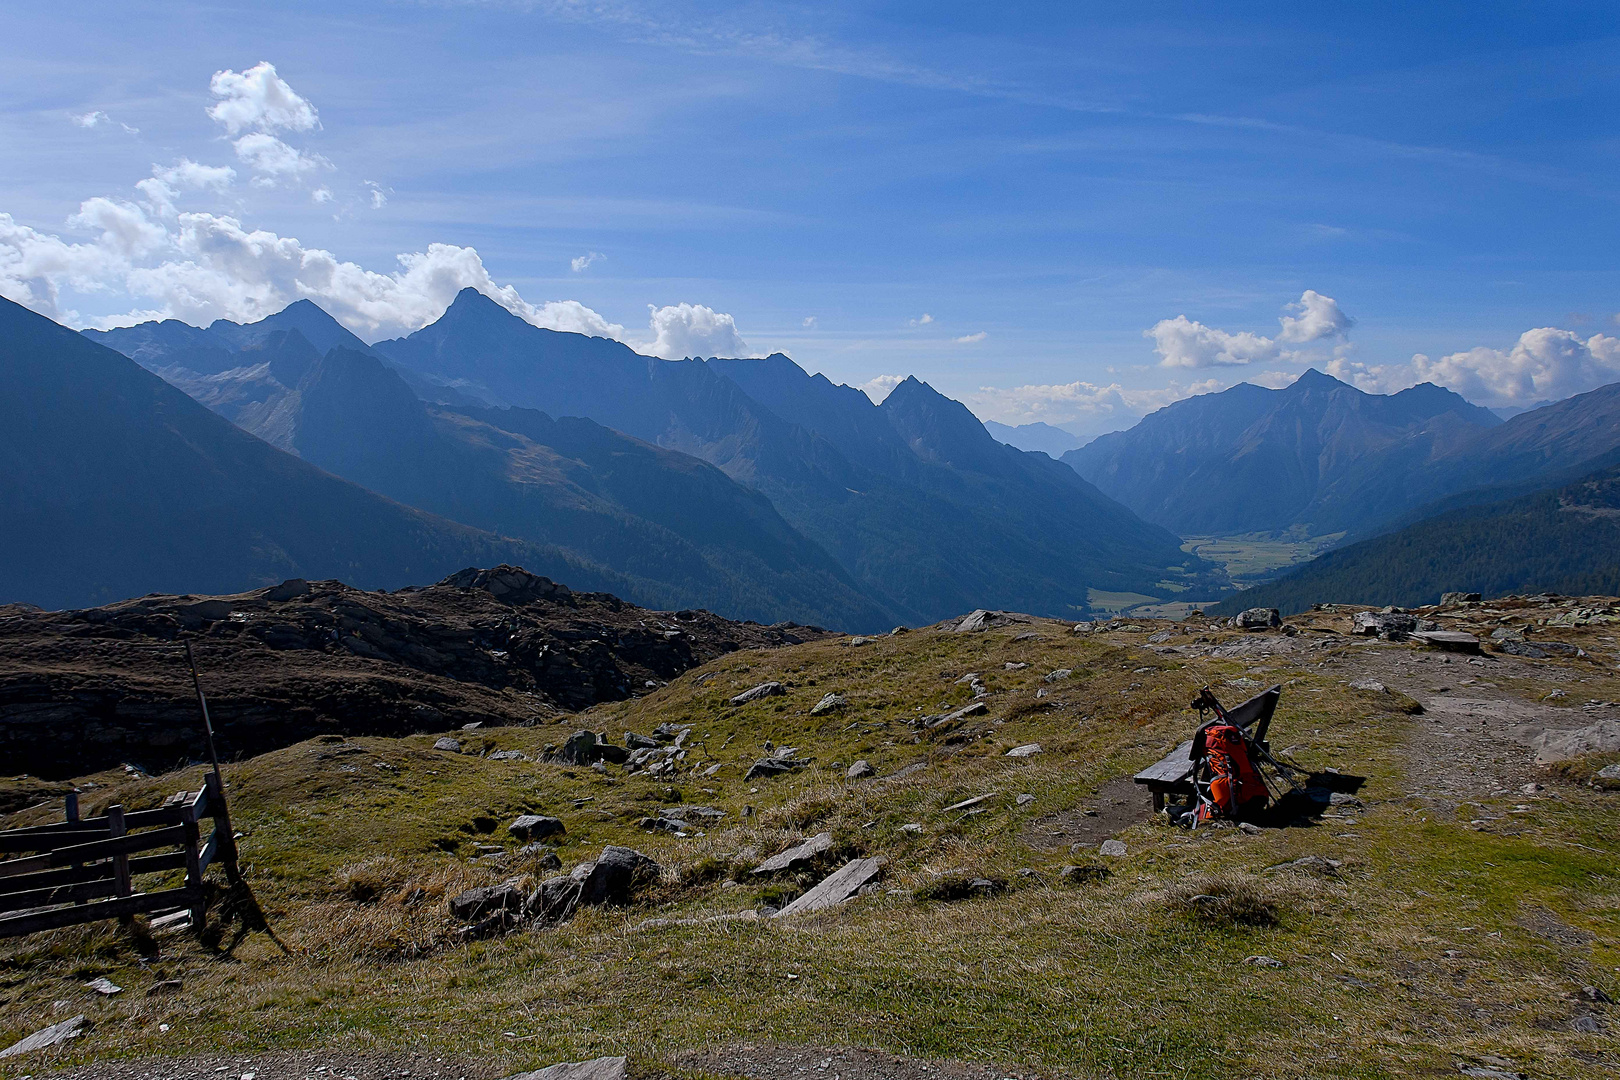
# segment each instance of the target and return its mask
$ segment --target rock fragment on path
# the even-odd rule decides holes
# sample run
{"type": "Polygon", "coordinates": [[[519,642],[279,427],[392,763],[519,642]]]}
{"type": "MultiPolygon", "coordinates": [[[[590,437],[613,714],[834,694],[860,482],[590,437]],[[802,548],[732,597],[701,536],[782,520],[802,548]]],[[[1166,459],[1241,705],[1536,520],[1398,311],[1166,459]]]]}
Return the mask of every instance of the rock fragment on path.
{"type": "Polygon", "coordinates": [[[621,1056],[600,1058],[579,1062],[563,1062],[541,1069],[513,1075],[506,1080],[625,1080],[627,1073],[627,1059],[621,1056]]]}
{"type": "Polygon", "coordinates": [[[736,695],[730,699],[730,705],[739,706],[769,697],[785,695],[786,691],[782,683],[774,681],[770,681],[756,686],[736,695]]]}
{"type": "Polygon", "coordinates": [[[883,855],[853,860],[838,870],[778,912],[773,919],[823,910],[842,904],[856,894],[861,888],[880,874],[888,861],[883,855]]]}
{"type": "Polygon", "coordinates": [[[823,832],[768,859],[755,868],[753,873],[758,874],[774,873],[791,868],[799,864],[808,863],[833,847],[833,838],[830,832],[823,832]]]}
{"type": "Polygon", "coordinates": [[[77,1037],[82,1033],[85,1022],[85,1016],[81,1014],[35,1032],[1,1051],[0,1058],[12,1057],[58,1044],[77,1037]]]}

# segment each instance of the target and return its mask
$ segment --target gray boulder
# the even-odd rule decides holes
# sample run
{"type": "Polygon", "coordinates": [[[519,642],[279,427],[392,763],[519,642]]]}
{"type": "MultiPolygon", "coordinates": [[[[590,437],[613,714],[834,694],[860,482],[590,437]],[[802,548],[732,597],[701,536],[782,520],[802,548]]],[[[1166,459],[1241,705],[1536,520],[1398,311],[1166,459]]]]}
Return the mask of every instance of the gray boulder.
{"type": "Polygon", "coordinates": [[[758,760],[743,777],[745,781],[761,778],[771,778],[802,770],[810,764],[810,760],[779,756],[774,756],[758,760]]]}
{"type": "Polygon", "coordinates": [[[1479,602],[1481,598],[1481,593],[1475,592],[1445,592],[1441,598],[1441,605],[1445,606],[1457,604],[1479,602]]]}
{"type": "Polygon", "coordinates": [[[448,904],[451,915],[462,922],[472,922],[498,912],[522,910],[524,898],[518,884],[520,879],[514,878],[500,884],[467,890],[450,899],[448,904]]]}
{"type": "Polygon", "coordinates": [[[591,765],[598,761],[606,761],[616,764],[622,764],[629,759],[629,751],[625,748],[606,742],[598,732],[580,730],[570,736],[555,754],[556,760],[579,765],[591,765]]]}
{"type": "Polygon", "coordinates": [[[846,773],[846,778],[850,780],[858,780],[868,778],[875,775],[875,770],[868,762],[863,759],[855,762],[849,767],[846,773]]]}
{"type": "Polygon", "coordinates": [[[662,870],[653,859],[630,848],[608,845],[596,861],[575,868],[570,877],[581,884],[579,903],[590,906],[629,904],[637,892],[658,880],[662,870]]]}
{"type": "Polygon", "coordinates": [[[605,1057],[587,1061],[559,1063],[545,1068],[511,1076],[506,1080],[627,1080],[627,1059],[623,1057],[605,1057]]]}
{"type": "Polygon", "coordinates": [[[1243,629],[1256,629],[1277,628],[1283,625],[1279,609],[1271,608],[1255,607],[1242,612],[1234,619],[1234,626],[1243,629]]]}
{"type": "Polygon", "coordinates": [[[625,746],[631,750],[656,748],[661,744],[655,739],[628,731],[625,735],[625,746]]]}
{"type": "Polygon", "coordinates": [[[784,686],[779,682],[771,681],[756,686],[735,696],[730,699],[730,705],[739,706],[768,697],[785,695],[786,691],[784,686]]]}
{"type": "Polygon", "coordinates": [[[753,870],[754,874],[765,874],[777,872],[810,862],[833,847],[833,836],[825,831],[766,860],[753,870]]]}
{"type": "Polygon", "coordinates": [[[558,818],[532,814],[524,814],[515,819],[508,827],[508,832],[519,840],[536,841],[567,832],[563,824],[558,818]]]}
{"type": "Polygon", "coordinates": [[[448,736],[439,738],[433,745],[433,749],[453,753],[460,753],[462,750],[462,744],[457,740],[448,736]]]}
{"type": "Polygon", "coordinates": [[[1387,641],[1404,641],[1414,632],[1421,629],[1438,629],[1437,624],[1428,623],[1408,614],[1397,612],[1359,612],[1354,616],[1352,632],[1357,635],[1374,636],[1387,641]]]}
{"type": "Polygon", "coordinates": [[[836,693],[827,693],[810,711],[810,715],[820,715],[844,708],[849,703],[845,697],[836,693]]]}

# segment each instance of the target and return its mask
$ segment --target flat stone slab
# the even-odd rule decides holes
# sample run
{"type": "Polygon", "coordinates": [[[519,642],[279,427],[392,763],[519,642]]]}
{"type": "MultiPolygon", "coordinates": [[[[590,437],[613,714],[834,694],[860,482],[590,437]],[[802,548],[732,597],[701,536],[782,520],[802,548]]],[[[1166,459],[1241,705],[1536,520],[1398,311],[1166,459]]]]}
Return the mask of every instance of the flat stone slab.
{"type": "Polygon", "coordinates": [[[752,871],[757,874],[778,872],[787,869],[796,863],[808,861],[832,848],[834,842],[830,832],[823,832],[766,860],[752,871]]]}
{"type": "Polygon", "coordinates": [[[778,912],[774,918],[808,913],[834,907],[847,901],[864,885],[880,874],[887,861],[883,855],[851,861],[778,912]]]}
{"type": "Polygon", "coordinates": [[[1038,754],[1043,752],[1041,745],[1037,743],[1032,743],[1013,748],[1007,751],[1005,756],[1019,758],[1027,757],[1038,754]]]}
{"type": "Polygon", "coordinates": [[[1,1051],[0,1058],[15,1056],[52,1046],[77,1037],[82,1033],[86,1018],[82,1014],[35,1032],[1,1051]]]}
{"type": "Polygon", "coordinates": [[[560,1063],[538,1070],[513,1075],[506,1080],[624,1080],[627,1075],[627,1059],[623,1057],[605,1057],[582,1062],[570,1062],[560,1063]]]}
{"type": "Polygon", "coordinates": [[[1472,635],[1464,632],[1439,630],[1437,631],[1419,631],[1412,634],[1412,638],[1430,646],[1446,651],[1477,654],[1481,652],[1480,640],[1472,635]]]}
{"type": "Polygon", "coordinates": [[[993,793],[967,799],[943,808],[942,813],[949,813],[969,809],[987,801],[993,797],[993,793]]]}

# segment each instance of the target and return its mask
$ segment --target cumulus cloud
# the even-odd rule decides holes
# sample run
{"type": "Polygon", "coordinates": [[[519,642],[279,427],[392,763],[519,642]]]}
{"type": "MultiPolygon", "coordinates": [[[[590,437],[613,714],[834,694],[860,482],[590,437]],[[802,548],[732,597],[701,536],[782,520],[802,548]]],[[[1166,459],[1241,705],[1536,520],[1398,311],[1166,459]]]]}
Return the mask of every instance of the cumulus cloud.
{"type": "Polygon", "coordinates": [[[1584,338],[1572,331],[1547,327],[1525,331],[1509,350],[1478,347],[1433,359],[1418,353],[1411,360],[1411,371],[1416,381],[1431,381],[1448,387],[1473,400],[1501,404],[1527,404],[1542,400],[1559,400],[1620,379],[1620,340],[1600,333],[1584,338]]]}
{"type": "Polygon", "coordinates": [[[684,303],[661,307],[649,305],[651,329],[655,338],[646,350],[649,354],[667,358],[706,356],[741,357],[750,355],[749,348],[740,336],[731,315],[717,312],[707,306],[684,303]]]}
{"type": "Polygon", "coordinates": [[[323,157],[293,147],[274,136],[263,132],[253,132],[236,139],[232,144],[239,159],[264,177],[272,179],[293,178],[330,164],[323,157]]]}
{"type": "Polygon", "coordinates": [[[269,62],[260,63],[240,73],[229,69],[216,72],[210,82],[210,91],[219,100],[207,109],[209,116],[224,126],[232,136],[245,131],[271,132],[280,130],[307,131],[320,127],[317,111],[311,103],[294,91],[269,62]]]}
{"type": "Polygon", "coordinates": [[[952,339],[956,344],[975,344],[986,340],[988,336],[987,332],[981,331],[952,339]]]}
{"type": "Polygon", "coordinates": [[[881,404],[895,387],[905,380],[906,376],[895,374],[883,374],[857,386],[876,404],[881,404]]]}
{"type": "Polygon", "coordinates": [[[597,262],[605,260],[606,256],[599,252],[591,251],[584,255],[572,259],[570,264],[573,272],[578,273],[582,272],[597,262]]]}
{"type": "Polygon", "coordinates": [[[323,186],[314,190],[311,194],[312,199],[315,203],[324,205],[333,201],[334,197],[333,192],[327,187],[323,186]]]}
{"type": "Polygon", "coordinates": [[[931,314],[925,313],[919,317],[908,320],[908,324],[912,327],[917,327],[930,324],[935,320],[931,314]]]}
{"type": "Polygon", "coordinates": [[[1305,345],[1328,341],[1346,342],[1352,321],[1339,307],[1336,300],[1306,289],[1300,300],[1288,306],[1279,321],[1281,329],[1276,338],[1245,332],[1231,333],[1181,316],[1163,320],[1144,332],[1154,343],[1163,367],[1198,368],[1246,365],[1257,362],[1311,359],[1309,355],[1296,350],[1285,349],[1284,345],[1305,345]]]}
{"type": "Polygon", "coordinates": [[[815,329],[817,325],[817,317],[813,316],[807,316],[802,321],[802,327],[807,330],[815,329]]]}

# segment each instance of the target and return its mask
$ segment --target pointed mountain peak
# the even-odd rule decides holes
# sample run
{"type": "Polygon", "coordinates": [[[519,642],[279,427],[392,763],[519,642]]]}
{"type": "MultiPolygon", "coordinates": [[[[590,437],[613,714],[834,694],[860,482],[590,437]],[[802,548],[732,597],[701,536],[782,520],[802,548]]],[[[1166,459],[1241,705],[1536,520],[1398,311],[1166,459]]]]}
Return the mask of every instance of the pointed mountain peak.
{"type": "Polygon", "coordinates": [[[1331,390],[1336,388],[1357,389],[1329,374],[1313,367],[1307,368],[1289,388],[1300,390],[1331,390]]]}
{"type": "Polygon", "coordinates": [[[497,301],[473,287],[469,286],[461,289],[440,319],[452,317],[457,320],[470,319],[513,319],[523,321],[497,301]]]}
{"type": "Polygon", "coordinates": [[[983,467],[987,458],[1005,451],[964,404],[947,397],[914,376],[908,376],[889,393],[881,407],[893,426],[921,458],[972,468],[983,467]]]}

